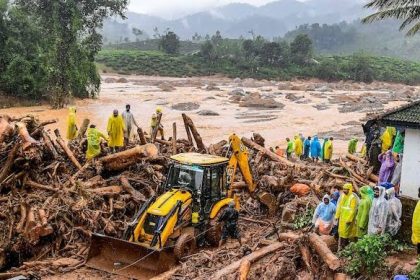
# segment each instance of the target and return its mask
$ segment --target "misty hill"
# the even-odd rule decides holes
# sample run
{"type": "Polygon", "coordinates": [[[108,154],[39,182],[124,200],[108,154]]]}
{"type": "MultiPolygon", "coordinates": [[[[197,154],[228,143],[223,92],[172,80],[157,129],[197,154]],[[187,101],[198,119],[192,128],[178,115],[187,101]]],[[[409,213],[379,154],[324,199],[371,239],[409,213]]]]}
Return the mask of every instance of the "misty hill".
{"type": "MultiPolygon", "coordinates": [[[[281,36],[300,25],[308,23],[326,23],[330,24],[344,21],[352,21],[366,14],[361,0],[310,0],[305,2],[301,2],[296,0],[281,0],[272,2],[260,7],[256,7],[248,4],[236,3],[231,4],[203,12],[192,14],[176,20],[166,20],[158,17],[130,12],[127,15],[127,20],[118,22],[110,19],[104,27],[104,36],[110,41],[115,41],[115,39],[122,41],[127,37],[134,40],[134,36],[131,31],[133,27],[139,28],[149,35],[153,34],[155,26],[161,32],[168,28],[175,32],[183,39],[190,39],[196,33],[202,35],[203,37],[207,34],[214,34],[217,30],[221,31],[222,35],[229,38],[248,37],[251,30],[256,34],[261,34],[268,38],[277,36],[281,36]],[[123,23],[125,31],[115,34],[113,24],[118,25],[123,23]]],[[[121,27],[116,29],[121,31],[121,27]]]]}

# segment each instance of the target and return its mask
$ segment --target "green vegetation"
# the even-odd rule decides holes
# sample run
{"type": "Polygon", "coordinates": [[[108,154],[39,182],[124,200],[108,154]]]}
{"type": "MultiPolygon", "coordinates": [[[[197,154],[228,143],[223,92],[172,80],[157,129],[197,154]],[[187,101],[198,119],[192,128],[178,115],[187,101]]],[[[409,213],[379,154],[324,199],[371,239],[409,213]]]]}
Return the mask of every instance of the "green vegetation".
{"type": "Polygon", "coordinates": [[[293,228],[294,230],[298,230],[304,228],[305,228],[311,225],[314,211],[314,209],[310,207],[303,212],[299,213],[299,214],[295,219],[293,222],[293,228]]]}
{"type": "Polygon", "coordinates": [[[355,243],[350,243],[344,250],[340,252],[340,256],[346,260],[345,271],[353,277],[362,275],[369,277],[383,270],[386,256],[394,252],[404,250],[405,246],[393,238],[389,235],[366,235],[355,243]]]}
{"type": "Polygon", "coordinates": [[[61,1],[35,0],[20,0],[14,1],[0,0],[0,90],[9,96],[34,99],[49,99],[54,107],[63,107],[69,96],[84,97],[93,97],[99,92],[100,80],[95,63],[95,56],[100,49],[102,42],[102,37],[97,31],[102,25],[103,20],[108,16],[115,15],[122,16],[128,1],[101,1],[87,2],[75,0],[61,1]]]}
{"type": "Polygon", "coordinates": [[[412,280],[420,280],[420,262],[419,260],[414,271],[413,272],[409,274],[409,279],[412,280]]]}

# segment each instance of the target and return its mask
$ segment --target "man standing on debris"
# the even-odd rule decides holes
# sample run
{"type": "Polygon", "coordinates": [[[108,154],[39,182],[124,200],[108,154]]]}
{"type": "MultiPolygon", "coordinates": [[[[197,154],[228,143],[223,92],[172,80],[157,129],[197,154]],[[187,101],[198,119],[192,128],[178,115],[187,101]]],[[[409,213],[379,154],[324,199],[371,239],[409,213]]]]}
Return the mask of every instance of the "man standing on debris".
{"type": "Polygon", "coordinates": [[[310,151],[311,145],[311,137],[309,136],[304,142],[304,153],[303,158],[305,159],[309,158],[310,151]]]}
{"type": "MultiPolygon", "coordinates": [[[[412,220],[412,235],[411,240],[412,238],[412,243],[417,246],[417,254],[420,255],[420,200],[419,200],[416,205],[413,215],[412,220]]],[[[418,196],[420,199],[420,186],[418,189],[418,196]]]]}
{"type": "Polygon", "coordinates": [[[101,138],[105,140],[106,140],[106,137],[98,130],[94,124],[91,124],[87,131],[87,144],[86,159],[89,160],[93,159],[99,155],[100,155],[101,151],[101,147],[100,142],[101,142],[101,138]]]}
{"type": "Polygon", "coordinates": [[[158,125],[158,121],[159,117],[161,121],[162,117],[162,110],[159,106],[156,110],[156,113],[152,115],[151,122],[151,136],[157,128],[156,136],[157,138],[157,133],[159,133],[161,137],[162,140],[164,140],[164,133],[163,126],[160,120],[159,127],[158,125]]]}
{"type": "Polygon", "coordinates": [[[322,161],[324,161],[325,148],[327,141],[328,143],[328,139],[327,137],[325,138],[324,139],[321,149],[321,156],[320,156],[322,161]]]}
{"type": "Polygon", "coordinates": [[[126,147],[129,143],[129,140],[131,135],[133,124],[138,128],[140,128],[139,127],[133,115],[130,110],[131,108],[132,107],[128,104],[126,105],[126,109],[122,114],[122,118],[123,118],[126,130],[125,129],[124,139],[125,145],[126,147]]]}
{"type": "Polygon", "coordinates": [[[388,212],[386,225],[385,232],[389,233],[390,235],[395,236],[398,232],[401,226],[402,206],[401,201],[396,197],[394,188],[389,188],[386,192],[388,200],[388,204],[389,208],[388,212]]]}
{"type": "Polygon", "coordinates": [[[369,217],[369,212],[372,204],[372,200],[369,196],[369,192],[370,186],[363,186],[359,191],[361,198],[358,208],[357,217],[356,215],[357,231],[357,237],[360,238],[367,234],[368,225],[369,217]]]}
{"type": "Polygon", "coordinates": [[[325,143],[324,152],[324,160],[326,163],[330,163],[333,155],[333,137],[330,137],[328,141],[325,143]]]}
{"type": "Polygon", "coordinates": [[[113,151],[114,152],[119,148],[124,146],[124,137],[125,127],[124,122],[122,116],[118,114],[118,110],[115,109],[113,112],[113,115],[109,117],[108,121],[107,130],[109,138],[108,145],[113,151]]]}
{"type": "Polygon", "coordinates": [[[310,149],[311,157],[314,162],[318,162],[319,156],[320,158],[321,150],[321,145],[319,141],[318,136],[315,135],[313,140],[312,140],[310,149]]]}
{"type": "Polygon", "coordinates": [[[350,154],[354,154],[356,152],[358,140],[359,139],[353,138],[349,141],[348,146],[348,153],[350,154]]]}
{"type": "Polygon", "coordinates": [[[334,216],[336,211],[336,206],[332,203],[330,201],[330,196],[328,195],[324,195],[322,202],[318,205],[314,213],[312,223],[315,227],[315,231],[320,233],[321,234],[325,235],[329,235],[332,229],[334,220],[334,216]]]}
{"type": "Polygon", "coordinates": [[[235,203],[234,201],[230,201],[227,208],[224,210],[218,220],[219,223],[222,222],[224,223],[222,229],[222,234],[221,239],[219,245],[219,247],[225,244],[229,236],[232,238],[237,239],[240,245],[242,245],[241,240],[240,233],[239,235],[238,225],[239,213],[235,208],[235,203]]]}
{"type": "Polygon", "coordinates": [[[348,183],[343,186],[343,193],[338,203],[335,218],[338,222],[339,248],[340,250],[344,248],[348,243],[350,239],[356,237],[356,216],[358,204],[358,198],[353,192],[353,188],[352,184],[348,183]]]}
{"type": "Polygon", "coordinates": [[[76,138],[78,129],[76,123],[76,108],[74,107],[69,107],[69,112],[67,120],[67,130],[66,137],[68,140],[72,140],[76,138]]]}
{"type": "Polygon", "coordinates": [[[287,144],[286,152],[287,158],[288,159],[290,159],[293,152],[293,147],[294,149],[293,142],[288,138],[286,138],[287,144]]]}
{"type": "Polygon", "coordinates": [[[385,198],[385,188],[378,186],[374,187],[374,197],[371,208],[369,214],[368,234],[381,234],[385,233],[386,222],[388,213],[388,203],[385,198]]]}
{"type": "Polygon", "coordinates": [[[303,153],[303,143],[300,137],[301,136],[296,135],[294,138],[294,152],[296,156],[296,157],[300,159],[303,153]]]}
{"type": "Polygon", "coordinates": [[[380,134],[378,130],[374,130],[372,138],[373,138],[372,142],[368,151],[368,155],[369,165],[374,167],[373,168],[373,173],[378,173],[381,165],[378,159],[380,154],[381,154],[381,145],[380,134]]]}

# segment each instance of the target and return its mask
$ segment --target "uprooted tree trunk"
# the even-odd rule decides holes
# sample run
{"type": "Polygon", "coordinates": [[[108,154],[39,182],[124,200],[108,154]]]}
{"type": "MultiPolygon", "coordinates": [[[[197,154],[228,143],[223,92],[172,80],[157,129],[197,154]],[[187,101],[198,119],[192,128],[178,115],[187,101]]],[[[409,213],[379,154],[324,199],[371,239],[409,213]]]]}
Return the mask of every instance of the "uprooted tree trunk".
{"type": "Polygon", "coordinates": [[[307,236],[309,236],[309,242],[311,246],[319,255],[322,259],[328,266],[331,270],[336,271],[341,265],[341,263],[338,257],[334,254],[332,252],[328,247],[326,243],[320,238],[320,236],[314,233],[311,233],[307,236]]]}
{"type": "Polygon", "coordinates": [[[0,188],[1,190],[2,183],[7,177],[10,173],[10,171],[12,167],[20,146],[20,144],[18,143],[16,143],[11,150],[8,155],[7,159],[2,168],[0,174],[0,188]]]}
{"type": "Polygon", "coordinates": [[[136,163],[143,158],[153,158],[158,155],[158,151],[157,147],[153,144],[145,144],[147,145],[137,146],[128,150],[106,156],[98,159],[98,162],[102,165],[105,170],[112,171],[118,171],[123,170],[136,163]]]}
{"type": "Polygon", "coordinates": [[[78,161],[71,150],[68,147],[64,141],[61,137],[60,133],[58,129],[57,128],[54,132],[56,136],[56,140],[57,142],[66,154],[71,161],[79,170],[82,169],[82,166],[78,161]]]}
{"type": "Polygon", "coordinates": [[[78,132],[77,138],[79,141],[86,136],[85,135],[85,134],[89,125],[90,121],[89,119],[84,119],[82,124],[78,132]]]}
{"type": "Polygon", "coordinates": [[[9,123],[10,119],[10,117],[5,115],[4,116],[0,116],[0,143],[1,143],[8,137],[13,134],[13,126],[9,123]]]}
{"type": "MultiPolygon", "coordinates": [[[[200,152],[206,151],[206,148],[199,133],[194,124],[191,118],[187,116],[187,115],[183,113],[182,115],[184,122],[185,126],[189,128],[196,143],[197,147],[200,152]]],[[[187,135],[188,133],[188,128],[187,130],[187,135]]]]}

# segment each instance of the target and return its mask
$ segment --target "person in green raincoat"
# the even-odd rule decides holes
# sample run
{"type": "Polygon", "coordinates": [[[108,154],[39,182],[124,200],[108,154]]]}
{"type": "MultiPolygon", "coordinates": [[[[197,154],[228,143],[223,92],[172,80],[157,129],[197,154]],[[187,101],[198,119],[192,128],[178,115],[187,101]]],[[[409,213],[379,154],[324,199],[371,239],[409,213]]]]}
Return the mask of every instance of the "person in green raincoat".
{"type": "Polygon", "coordinates": [[[402,154],[404,150],[404,144],[405,132],[402,132],[398,131],[396,136],[394,142],[392,150],[393,153],[398,154],[402,154]]]}
{"type": "Polygon", "coordinates": [[[351,183],[346,183],[343,187],[343,193],[340,198],[335,215],[335,219],[338,220],[339,250],[343,249],[348,243],[350,239],[356,237],[357,231],[356,218],[358,203],[358,199],[357,195],[353,193],[353,187],[351,183]]]}
{"type": "Polygon", "coordinates": [[[360,238],[367,234],[368,225],[369,217],[369,212],[372,204],[372,200],[369,195],[369,190],[372,189],[368,186],[363,186],[360,190],[359,192],[361,196],[361,199],[359,203],[358,208],[356,219],[357,229],[357,237],[360,238]]]}
{"type": "Polygon", "coordinates": [[[72,140],[76,138],[78,129],[76,123],[76,108],[74,107],[69,107],[69,112],[67,120],[67,130],[66,137],[68,140],[72,140]]]}
{"type": "Polygon", "coordinates": [[[286,138],[287,143],[287,147],[286,151],[287,159],[290,159],[294,149],[293,142],[288,138],[286,138]]]}
{"type": "Polygon", "coordinates": [[[348,146],[348,153],[350,154],[354,154],[356,151],[358,140],[359,139],[353,138],[349,141],[348,146]]]}
{"type": "Polygon", "coordinates": [[[87,144],[86,159],[88,160],[93,159],[98,156],[101,152],[101,148],[100,144],[101,138],[105,140],[106,140],[106,136],[99,131],[96,127],[96,126],[92,124],[88,129],[87,132],[87,144]]]}

